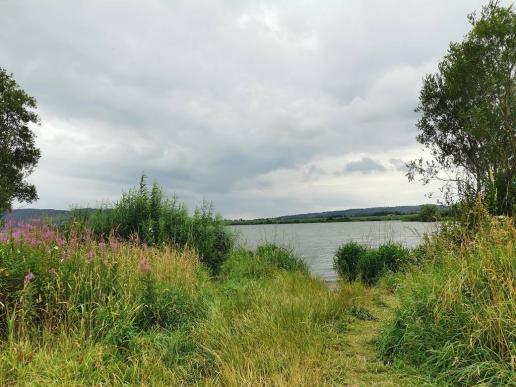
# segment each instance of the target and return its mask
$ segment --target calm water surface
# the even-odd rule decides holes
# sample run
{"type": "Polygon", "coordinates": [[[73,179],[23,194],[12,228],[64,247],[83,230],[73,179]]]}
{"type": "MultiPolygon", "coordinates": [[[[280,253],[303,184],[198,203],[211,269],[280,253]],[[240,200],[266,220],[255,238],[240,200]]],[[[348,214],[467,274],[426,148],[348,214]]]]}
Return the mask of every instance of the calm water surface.
{"type": "Polygon", "coordinates": [[[253,248],[260,244],[268,242],[277,244],[291,248],[307,263],[313,274],[321,277],[328,282],[333,282],[337,281],[337,275],[333,267],[333,255],[340,244],[350,241],[355,241],[373,247],[391,241],[400,242],[408,247],[415,247],[421,242],[422,236],[426,233],[431,233],[437,226],[433,223],[390,221],[377,221],[373,222],[312,223],[298,224],[263,225],[245,225],[229,226],[238,232],[238,245],[253,248]]]}

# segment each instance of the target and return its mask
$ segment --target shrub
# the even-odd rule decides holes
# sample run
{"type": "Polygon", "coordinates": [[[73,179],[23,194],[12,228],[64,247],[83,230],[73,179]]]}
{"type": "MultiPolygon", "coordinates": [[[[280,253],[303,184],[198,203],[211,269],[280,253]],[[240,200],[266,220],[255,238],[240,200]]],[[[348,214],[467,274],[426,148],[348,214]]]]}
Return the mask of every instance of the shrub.
{"type": "Polygon", "coordinates": [[[397,243],[389,242],[376,249],[365,247],[355,242],[349,242],[339,247],[334,258],[334,264],[339,274],[350,282],[360,279],[364,283],[368,285],[374,285],[383,274],[388,271],[396,272],[402,269],[411,262],[412,259],[410,250],[397,243]]]}
{"type": "Polygon", "coordinates": [[[122,195],[121,199],[112,206],[105,206],[95,210],[75,210],[64,228],[69,232],[71,227],[79,225],[89,230],[98,238],[105,238],[113,233],[124,240],[138,241],[152,246],[159,245],[166,245],[189,246],[197,251],[201,259],[213,272],[217,272],[223,262],[227,257],[233,245],[234,237],[228,230],[223,219],[214,213],[213,207],[206,202],[190,216],[184,205],[180,204],[175,197],[169,198],[165,197],[161,187],[155,182],[150,189],[145,182],[145,176],[141,176],[140,187],[122,195]]]}
{"type": "Polygon", "coordinates": [[[383,274],[386,270],[385,263],[382,259],[382,257],[378,254],[378,250],[370,249],[363,254],[360,257],[357,265],[360,279],[364,284],[371,286],[374,285],[383,274]]]}
{"type": "Polygon", "coordinates": [[[419,220],[423,222],[434,222],[440,219],[440,215],[439,209],[436,205],[430,204],[425,204],[420,207],[419,214],[419,220]]]}
{"type": "Polygon", "coordinates": [[[346,279],[351,282],[357,280],[359,274],[358,263],[361,257],[366,253],[367,249],[363,246],[355,242],[349,242],[340,246],[335,254],[334,259],[334,266],[340,275],[346,279]]]}
{"type": "Polygon", "coordinates": [[[410,249],[405,248],[402,244],[391,242],[385,244],[380,246],[375,252],[378,260],[382,262],[386,270],[394,272],[400,271],[405,265],[409,264],[411,255],[410,249]]]}

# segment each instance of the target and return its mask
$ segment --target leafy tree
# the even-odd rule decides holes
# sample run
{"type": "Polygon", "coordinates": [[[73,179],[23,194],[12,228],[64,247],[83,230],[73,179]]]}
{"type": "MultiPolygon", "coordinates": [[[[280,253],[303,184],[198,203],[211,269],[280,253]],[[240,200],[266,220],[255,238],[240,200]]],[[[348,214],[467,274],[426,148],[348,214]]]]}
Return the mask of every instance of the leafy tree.
{"type": "Polygon", "coordinates": [[[31,202],[37,199],[36,187],[26,181],[27,176],[32,172],[40,157],[40,152],[35,145],[35,135],[28,125],[32,123],[39,124],[39,116],[33,111],[36,107],[36,100],[24,92],[17,84],[12,75],[7,73],[4,69],[0,68],[0,213],[11,209],[14,199],[23,202],[31,202]]]}
{"type": "Polygon", "coordinates": [[[440,217],[439,210],[437,206],[432,204],[427,204],[421,206],[419,213],[420,220],[424,222],[429,222],[436,221],[440,217]]]}
{"type": "Polygon", "coordinates": [[[512,6],[503,7],[492,1],[482,9],[479,16],[472,14],[467,17],[473,27],[461,43],[451,43],[447,53],[439,64],[438,73],[425,76],[420,95],[420,103],[416,110],[422,114],[417,124],[419,131],[417,140],[427,148],[433,157],[430,161],[421,159],[408,162],[410,181],[418,175],[425,184],[434,179],[444,181],[443,191],[449,203],[458,197],[470,203],[478,194],[483,197],[492,213],[512,215],[515,207],[516,179],[516,107],[515,88],[516,68],[516,15],[512,6]]]}

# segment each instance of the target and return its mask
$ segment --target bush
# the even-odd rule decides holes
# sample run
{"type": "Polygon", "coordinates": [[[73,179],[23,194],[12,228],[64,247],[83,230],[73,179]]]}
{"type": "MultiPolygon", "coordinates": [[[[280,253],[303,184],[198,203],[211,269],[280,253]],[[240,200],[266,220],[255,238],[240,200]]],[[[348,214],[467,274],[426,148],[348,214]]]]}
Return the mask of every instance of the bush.
{"type": "Polygon", "coordinates": [[[516,372],[514,365],[516,350],[516,264],[515,249],[516,231],[510,218],[505,221],[492,219],[488,224],[484,223],[475,236],[469,239],[464,237],[458,246],[454,234],[450,235],[447,229],[435,236],[425,245],[427,267],[426,271],[410,274],[401,285],[401,306],[397,309],[394,319],[384,329],[380,342],[380,350],[387,361],[401,361],[417,367],[445,384],[468,385],[516,385],[516,372]]]}
{"type": "Polygon", "coordinates": [[[411,254],[410,250],[406,248],[402,245],[398,243],[390,242],[380,246],[375,252],[378,260],[382,262],[386,270],[393,272],[397,272],[401,270],[410,263],[411,259],[411,254]]]}
{"type": "Polygon", "coordinates": [[[370,249],[363,254],[360,257],[357,265],[360,279],[364,284],[371,286],[375,284],[378,280],[386,271],[385,262],[381,259],[382,257],[378,254],[378,250],[370,249]]]}
{"type": "Polygon", "coordinates": [[[213,207],[207,203],[196,209],[191,217],[184,206],[178,202],[175,197],[169,198],[165,197],[161,187],[155,182],[150,189],[145,182],[145,176],[141,176],[140,187],[122,195],[121,199],[112,206],[105,206],[96,210],[75,210],[64,228],[68,230],[79,225],[91,231],[98,238],[105,238],[113,233],[124,240],[138,241],[152,246],[165,245],[189,246],[197,251],[202,260],[213,272],[217,272],[223,262],[227,257],[233,245],[234,237],[228,230],[223,219],[214,213],[213,207]]]}
{"type": "Polygon", "coordinates": [[[366,253],[367,249],[363,246],[355,242],[349,242],[339,247],[334,257],[334,266],[340,275],[346,279],[351,282],[356,280],[359,274],[358,263],[361,257],[366,253]]]}
{"type": "Polygon", "coordinates": [[[436,205],[430,204],[425,204],[420,207],[419,216],[419,220],[423,222],[434,222],[440,219],[441,215],[439,209],[436,205]]]}
{"type": "Polygon", "coordinates": [[[411,252],[400,244],[392,242],[383,245],[376,249],[364,247],[355,242],[349,242],[339,247],[334,258],[334,264],[340,276],[351,282],[359,279],[364,283],[371,286],[375,284],[386,271],[396,272],[401,270],[412,261],[411,252]]]}

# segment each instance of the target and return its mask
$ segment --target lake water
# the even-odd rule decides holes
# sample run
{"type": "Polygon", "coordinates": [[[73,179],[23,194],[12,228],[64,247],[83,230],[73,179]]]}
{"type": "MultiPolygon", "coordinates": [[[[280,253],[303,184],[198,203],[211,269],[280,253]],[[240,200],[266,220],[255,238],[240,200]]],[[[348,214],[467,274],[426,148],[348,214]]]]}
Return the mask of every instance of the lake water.
{"type": "Polygon", "coordinates": [[[376,221],[372,222],[307,223],[303,224],[253,225],[229,226],[238,233],[238,245],[245,247],[252,248],[267,242],[274,243],[291,248],[307,263],[312,273],[331,283],[337,281],[337,274],[333,268],[333,257],[335,252],[340,245],[349,241],[355,241],[368,246],[375,247],[389,241],[399,242],[408,247],[415,247],[420,243],[424,234],[432,232],[436,227],[436,223],[389,221],[376,221]]]}

